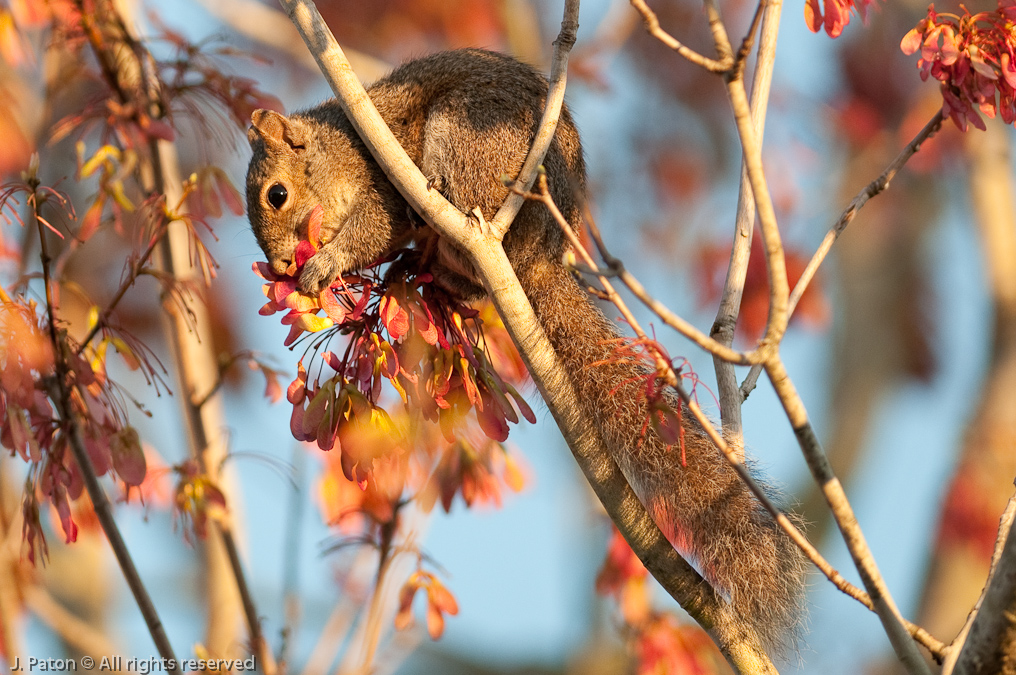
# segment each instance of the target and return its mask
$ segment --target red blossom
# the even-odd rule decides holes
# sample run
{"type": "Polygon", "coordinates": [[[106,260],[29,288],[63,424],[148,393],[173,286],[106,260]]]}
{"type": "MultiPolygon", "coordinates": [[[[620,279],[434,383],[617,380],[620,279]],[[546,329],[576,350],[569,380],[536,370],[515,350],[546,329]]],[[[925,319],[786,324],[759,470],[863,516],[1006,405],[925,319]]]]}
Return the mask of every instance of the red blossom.
{"type": "Polygon", "coordinates": [[[650,613],[650,600],[646,583],[648,576],[648,571],[632,550],[619,531],[615,527],[608,545],[607,554],[595,582],[596,591],[601,595],[612,596],[618,601],[625,621],[632,625],[638,625],[644,622],[650,613]]]}
{"type": "Polygon", "coordinates": [[[806,23],[811,31],[816,33],[824,28],[829,37],[836,38],[841,34],[843,29],[850,21],[852,12],[856,10],[861,16],[862,20],[867,21],[867,9],[874,4],[874,0],[850,0],[823,0],[821,7],[818,0],[806,0],[804,9],[806,23]]]}
{"type": "Polygon", "coordinates": [[[719,671],[722,660],[713,643],[706,633],[696,626],[681,623],[671,614],[658,613],[654,615],[651,619],[639,632],[636,639],[635,651],[638,664],[637,675],[660,675],[666,673],[680,673],[690,675],[710,675],[719,671]]]}
{"type": "Polygon", "coordinates": [[[1000,0],[996,9],[971,15],[964,9],[964,15],[936,12],[933,5],[929,6],[928,13],[901,41],[901,50],[908,55],[920,52],[918,63],[922,79],[933,78],[939,81],[943,100],[942,113],[964,132],[970,124],[982,130],[986,128],[981,113],[993,119],[998,114],[1007,125],[1016,122],[1016,40],[1012,25],[1016,11],[1011,0],[1000,0]]]}
{"type": "Polygon", "coordinates": [[[440,639],[444,629],[444,614],[456,615],[458,611],[458,605],[453,595],[433,574],[420,570],[412,573],[400,592],[399,610],[395,618],[395,625],[398,630],[403,630],[412,624],[412,603],[417,591],[424,588],[427,596],[427,624],[428,632],[432,640],[440,639]]]}

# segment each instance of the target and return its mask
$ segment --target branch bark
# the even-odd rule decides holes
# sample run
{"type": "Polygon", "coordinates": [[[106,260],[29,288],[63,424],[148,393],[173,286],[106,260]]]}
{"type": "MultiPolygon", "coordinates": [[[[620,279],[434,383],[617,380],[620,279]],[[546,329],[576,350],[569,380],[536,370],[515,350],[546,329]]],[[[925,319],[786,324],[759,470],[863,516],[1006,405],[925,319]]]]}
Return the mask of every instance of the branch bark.
{"type": "MultiPolygon", "coordinates": [[[[745,282],[753,235],[755,215],[755,202],[745,166],[742,161],[741,180],[733,243],[727,274],[716,317],[709,335],[728,347],[732,345],[745,282]]],[[[764,7],[759,46],[751,93],[751,114],[753,127],[758,138],[763,139],[782,5],[782,0],[763,1],[760,5],[764,7]]],[[[726,439],[743,462],[744,456],[741,405],[743,401],[733,364],[714,355],[714,369],[716,376],[722,428],[726,439]]],[[[752,36],[750,32],[745,41],[746,45],[752,36]]]]}
{"type": "Polygon", "coordinates": [[[1005,542],[982,598],[953,671],[957,675],[991,675],[997,673],[1012,673],[1016,665],[1016,534],[1016,522],[1008,512],[1010,522],[1005,542]]]}

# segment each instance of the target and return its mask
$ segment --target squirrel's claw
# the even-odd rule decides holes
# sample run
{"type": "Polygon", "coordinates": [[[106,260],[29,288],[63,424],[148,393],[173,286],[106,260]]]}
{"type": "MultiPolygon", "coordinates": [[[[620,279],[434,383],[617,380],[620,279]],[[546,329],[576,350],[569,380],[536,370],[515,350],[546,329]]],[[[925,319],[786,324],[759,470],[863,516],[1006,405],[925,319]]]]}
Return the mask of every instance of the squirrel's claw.
{"type": "Polygon", "coordinates": [[[343,272],[334,256],[316,255],[306,261],[299,279],[299,286],[301,291],[309,295],[317,295],[334,281],[343,272]]]}

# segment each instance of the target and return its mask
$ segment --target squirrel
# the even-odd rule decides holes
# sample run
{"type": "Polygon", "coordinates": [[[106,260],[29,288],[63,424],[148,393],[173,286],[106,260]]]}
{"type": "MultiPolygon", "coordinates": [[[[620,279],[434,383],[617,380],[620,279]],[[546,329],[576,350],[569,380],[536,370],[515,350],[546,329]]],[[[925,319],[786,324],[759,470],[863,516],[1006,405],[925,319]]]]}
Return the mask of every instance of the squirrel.
{"type": "MultiPolygon", "coordinates": [[[[527,200],[503,238],[504,249],[538,319],[569,376],[586,415],[594,421],[603,442],[640,500],[673,546],[694,565],[770,651],[778,651],[799,626],[806,559],[708,439],[690,413],[683,414],[686,462],[645,423],[650,413],[643,391],[645,371],[637,365],[611,359],[619,330],[604,316],[562,260],[570,244],[543,204],[527,200]]],[[[342,273],[365,267],[393,251],[436,235],[420,222],[371,155],[335,99],[287,117],[267,110],[254,111],[248,137],[253,152],[246,183],[249,219],[254,233],[274,272],[294,272],[294,252],[311,209],[320,203],[324,210],[320,250],[305,263],[298,284],[305,293],[317,293],[342,273]]],[[[405,63],[366,89],[382,118],[432,186],[465,213],[478,206],[485,219],[491,219],[509,192],[500,177],[518,175],[538,126],[548,89],[545,77],[512,57],[476,48],[439,53],[405,63]]],[[[585,186],[585,166],[578,132],[566,107],[544,162],[551,195],[572,228],[578,229],[585,186]]],[[[439,241],[431,271],[437,284],[464,300],[479,299],[485,292],[464,255],[439,241]]]]}

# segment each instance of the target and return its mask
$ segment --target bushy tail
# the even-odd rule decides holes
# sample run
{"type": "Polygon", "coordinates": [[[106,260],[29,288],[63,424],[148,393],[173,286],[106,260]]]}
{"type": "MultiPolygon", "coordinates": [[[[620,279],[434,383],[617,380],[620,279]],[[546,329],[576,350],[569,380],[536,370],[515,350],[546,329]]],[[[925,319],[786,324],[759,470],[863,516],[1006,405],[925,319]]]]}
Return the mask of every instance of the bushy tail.
{"type": "Polygon", "coordinates": [[[525,270],[519,278],[550,340],[571,378],[585,413],[594,419],[605,444],[640,500],[672,544],[732,606],[771,652],[778,652],[796,632],[800,619],[806,559],[707,437],[689,413],[683,414],[686,466],[682,466],[680,448],[667,446],[647,422],[649,412],[644,394],[646,370],[635,364],[611,360],[619,333],[562,266],[549,261],[525,270]]]}

